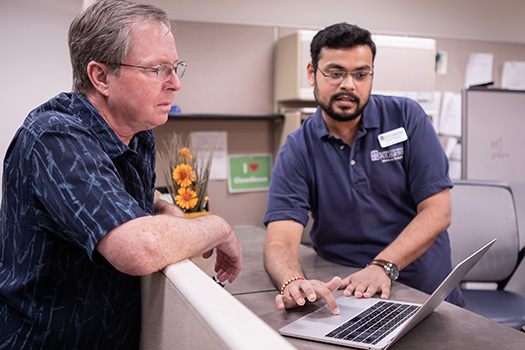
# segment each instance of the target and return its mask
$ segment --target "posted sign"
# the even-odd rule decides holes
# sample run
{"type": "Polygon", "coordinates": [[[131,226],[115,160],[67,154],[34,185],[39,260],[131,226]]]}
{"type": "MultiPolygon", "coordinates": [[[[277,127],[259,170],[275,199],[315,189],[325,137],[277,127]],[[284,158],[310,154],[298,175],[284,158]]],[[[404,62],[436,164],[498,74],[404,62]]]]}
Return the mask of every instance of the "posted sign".
{"type": "Polygon", "coordinates": [[[266,190],[269,188],[269,184],[271,173],[272,158],[270,154],[260,154],[256,155],[237,155],[229,157],[229,177],[228,181],[229,185],[229,192],[241,192],[266,190]]]}

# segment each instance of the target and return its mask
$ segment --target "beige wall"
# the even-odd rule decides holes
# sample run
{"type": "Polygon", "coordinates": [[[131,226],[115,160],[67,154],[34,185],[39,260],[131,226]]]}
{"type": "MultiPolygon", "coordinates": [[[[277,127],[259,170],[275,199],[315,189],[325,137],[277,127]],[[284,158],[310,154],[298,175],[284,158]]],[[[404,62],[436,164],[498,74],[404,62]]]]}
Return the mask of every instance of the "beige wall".
{"type": "MultiPolygon", "coordinates": [[[[286,35],[297,29],[315,29],[310,27],[294,26],[294,18],[280,20],[281,25],[219,24],[210,22],[177,21],[175,36],[180,56],[189,62],[189,70],[183,81],[183,89],[177,93],[174,103],[179,105],[184,113],[256,114],[277,112],[277,107],[273,95],[274,45],[278,37],[286,35]]],[[[2,51],[0,62],[3,68],[0,101],[4,112],[0,143],[2,158],[15,131],[32,108],[58,93],[70,89],[71,75],[66,43],[67,29],[75,13],[69,9],[57,6],[48,6],[36,0],[4,1],[0,9],[0,44],[2,51]]],[[[506,60],[525,60],[525,44],[520,44],[480,40],[446,39],[441,35],[436,35],[438,50],[448,50],[448,75],[436,77],[436,88],[441,91],[459,92],[463,86],[468,55],[473,52],[489,52],[494,54],[494,77],[497,85],[500,81],[502,63],[506,60]]],[[[172,120],[155,133],[160,140],[163,134],[176,130],[226,130],[229,134],[229,153],[234,154],[247,153],[275,152],[275,146],[269,141],[273,136],[274,128],[279,129],[279,124],[267,122],[259,123],[241,121],[213,122],[204,119],[192,122],[172,120]]],[[[225,182],[215,182],[210,188],[213,197],[212,208],[235,224],[260,224],[264,213],[266,192],[250,194],[228,194],[225,182]]],[[[384,20],[370,24],[369,28],[379,30],[378,35],[393,32],[417,33],[422,31],[415,27],[403,29],[399,27],[399,17],[389,22],[384,20]]],[[[499,28],[505,25],[504,19],[489,24],[499,28]]],[[[73,2],[66,1],[67,6],[73,6],[73,2]]],[[[75,9],[82,5],[79,0],[75,9]]],[[[441,28],[436,28],[434,32],[439,33],[441,28]]],[[[433,30],[426,27],[426,32],[433,30]]],[[[176,19],[177,14],[171,13],[176,19]]]]}
{"type": "Polygon", "coordinates": [[[273,54],[274,30],[270,27],[245,26],[188,22],[176,22],[175,38],[179,56],[188,62],[188,70],[182,81],[183,88],[176,95],[174,103],[180,106],[183,113],[235,113],[239,114],[272,113],[273,93],[272,79],[273,71],[273,54]]]}
{"type": "MultiPolygon", "coordinates": [[[[279,120],[254,120],[246,119],[241,121],[228,119],[219,120],[207,119],[200,119],[192,120],[175,118],[169,120],[166,124],[155,129],[156,144],[159,151],[164,149],[164,141],[175,131],[186,138],[191,131],[226,131],[228,135],[227,141],[229,154],[248,154],[267,153],[276,154],[276,141],[275,136],[278,132],[281,124],[279,120]]],[[[263,217],[266,209],[267,191],[228,193],[228,185],[226,180],[214,180],[209,183],[208,189],[210,200],[210,208],[211,212],[224,218],[232,225],[236,226],[243,225],[256,225],[261,226],[263,222],[263,217]]],[[[160,170],[160,164],[157,164],[157,187],[165,186],[166,182],[160,170]]]]}
{"type": "MultiPolygon", "coordinates": [[[[174,103],[180,105],[183,113],[272,113],[278,110],[273,98],[274,46],[276,39],[303,28],[276,27],[188,22],[178,22],[175,34],[179,55],[189,62],[188,72],[183,81],[183,89],[177,93],[174,103]]],[[[436,91],[450,91],[459,93],[463,87],[468,60],[470,53],[492,53],[494,57],[493,75],[496,87],[501,83],[501,71],[505,60],[525,60],[525,44],[453,39],[436,38],[437,50],[448,51],[448,72],[445,76],[436,75],[436,91]]]]}
{"type": "MultiPolygon", "coordinates": [[[[177,93],[174,103],[180,106],[183,113],[254,114],[272,113],[278,109],[273,97],[274,44],[278,37],[287,35],[300,28],[292,28],[187,22],[177,22],[175,37],[180,57],[188,61],[188,72],[183,81],[183,89],[177,93]]],[[[275,142],[280,136],[281,123],[264,121],[212,121],[208,119],[184,120],[174,119],[156,130],[156,137],[158,142],[174,130],[186,135],[192,130],[215,130],[228,132],[228,150],[230,154],[235,154],[276,152],[275,142]]],[[[437,38],[437,49],[448,51],[448,75],[436,77],[436,89],[440,91],[451,91],[459,93],[463,87],[469,54],[473,52],[489,52],[494,54],[494,78],[496,85],[500,83],[502,65],[505,60],[525,60],[525,44],[474,41],[437,38]]],[[[267,192],[261,192],[234,194],[228,193],[226,181],[212,181],[210,188],[212,211],[226,218],[232,225],[261,224],[266,205],[267,192]]],[[[159,185],[165,184],[164,180],[159,178],[159,185]]]]}
{"type": "Polygon", "coordinates": [[[500,86],[503,65],[504,61],[517,60],[525,60],[525,44],[493,42],[474,41],[454,39],[447,39],[437,38],[437,50],[448,51],[448,74],[444,76],[436,75],[436,90],[441,91],[450,91],[459,93],[464,86],[465,77],[467,65],[470,53],[492,53],[494,57],[493,72],[494,86],[500,86]]]}

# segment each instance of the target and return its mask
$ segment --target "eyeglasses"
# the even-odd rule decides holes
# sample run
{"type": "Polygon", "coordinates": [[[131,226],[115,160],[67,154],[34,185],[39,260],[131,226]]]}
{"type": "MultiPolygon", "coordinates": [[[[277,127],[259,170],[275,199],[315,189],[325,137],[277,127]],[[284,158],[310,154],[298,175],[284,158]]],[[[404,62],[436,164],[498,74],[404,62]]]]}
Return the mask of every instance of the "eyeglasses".
{"type": "Polygon", "coordinates": [[[366,80],[369,76],[373,76],[373,71],[360,71],[349,73],[350,72],[336,70],[328,71],[328,73],[324,73],[321,69],[317,68],[322,75],[327,78],[331,79],[331,82],[336,83],[340,83],[345,80],[348,76],[352,76],[353,82],[362,82],[366,80]]]}
{"type": "Polygon", "coordinates": [[[155,72],[159,81],[162,82],[169,80],[174,71],[178,79],[182,79],[187,69],[187,65],[186,61],[180,61],[175,64],[169,63],[162,63],[155,67],[149,67],[134,65],[119,63],[107,63],[109,64],[121,66],[131,67],[149,70],[151,70],[155,72]]]}

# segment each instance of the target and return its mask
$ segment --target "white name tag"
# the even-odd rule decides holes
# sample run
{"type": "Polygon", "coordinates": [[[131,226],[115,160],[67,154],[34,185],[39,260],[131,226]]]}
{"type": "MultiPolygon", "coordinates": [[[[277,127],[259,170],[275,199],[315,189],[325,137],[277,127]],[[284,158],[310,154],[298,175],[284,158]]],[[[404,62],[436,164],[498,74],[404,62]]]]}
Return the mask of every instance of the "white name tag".
{"type": "Polygon", "coordinates": [[[386,132],[382,134],[378,135],[378,139],[379,143],[382,148],[386,148],[392,145],[406,141],[408,138],[405,129],[402,127],[386,132]]]}

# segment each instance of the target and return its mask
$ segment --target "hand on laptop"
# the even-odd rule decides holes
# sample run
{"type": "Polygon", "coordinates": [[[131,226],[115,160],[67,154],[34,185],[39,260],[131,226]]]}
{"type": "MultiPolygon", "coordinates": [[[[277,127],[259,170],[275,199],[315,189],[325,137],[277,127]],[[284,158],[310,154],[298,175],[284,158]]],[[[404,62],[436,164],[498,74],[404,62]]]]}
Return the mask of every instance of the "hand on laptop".
{"type": "Polygon", "coordinates": [[[384,269],[381,266],[370,265],[369,266],[357,272],[350,275],[344,279],[342,281],[339,288],[341,289],[345,288],[344,295],[347,296],[355,295],[356,299],[361,297],[368,298],[372,297],[377,293],[381,292],[381,299],[388,299],[390,295],[391,280],[385,273],[384,269]]]}
{"type": "Polygon", "coordinates": [[[306,301],[314,302],[320,299],[324,299],[333,314],[337,315],[340,311],[333,295],[333,292],[339,288],[341,281],[341,277],[334,277],[333,279],[326,283],[316,280],[297,280],[290,283],[285,288],[284,293],[276,296],[275,301],[277,308],[280,310],[306,305],[306,301]]]}

